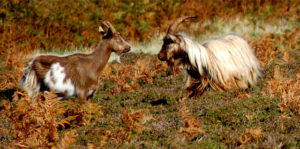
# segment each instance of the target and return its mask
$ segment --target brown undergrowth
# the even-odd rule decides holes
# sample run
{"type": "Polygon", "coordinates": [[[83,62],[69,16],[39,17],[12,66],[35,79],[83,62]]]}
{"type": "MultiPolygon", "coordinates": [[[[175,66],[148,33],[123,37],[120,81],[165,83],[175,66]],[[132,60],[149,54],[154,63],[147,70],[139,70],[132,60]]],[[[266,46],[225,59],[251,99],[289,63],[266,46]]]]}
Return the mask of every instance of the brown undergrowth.
{"type": "Polygon", "coordinates": [[[91,103],[86,103],[81,107],[73,102],[67,101],[68,102],[59,101],[54,93],[49,92],[49,93],[40,94],[36,100],[32,100],[28,95],[18,91],[14,95],[14,102],[11,103],[4,100],[3,107],[0,114],[1,118],[6,120],[9,124],[9,128],[1,128],[6,130],[12,135],[12,139],[8,146],[12,148],[42,147],[61,148],[66,148],[72,144],[76,141],[76,129],[69,130],[64,127],[69,126],[74,123],[78,126],[83,125],[87,125],[90,120],[103,116],[99,105],[91,103]],[[62,135],[59,134],[59,131],[65,129],[62,135]]]}
{"type": "Polygon", "coordinates": [[[21,78],[23,74],[23,70],[26,65],[26,61],[27,62],[29,61],[23,56],[27,54],[25,53],[19,49],[13,49],[9,51],[6,51],[2,54],[7,56],[5,60],[1,64],[1,60],[0,63],[0,69],[2,65],[7,66],[5,72],[1,72],[0,70],[0,90],[2,90],[14,88],[18,87],[18,86],[20,82],[20,78],[21,78]]]}
{"type": "MultiPolygon", "coordinates": [[[[290,50],[295,49],[297,49],[297,44],[300,33],[299,29],[295,29],[293,32],[285,34],[281,36],[272,33],[262,34],[259,40],[248,40],[249,43],[253,49],[256,55],[260,62],[260,65],[265,68],[266,67],[275,61],[273,60],[281,54],[283,56],[281,56],[284,61],[292,61],[289,59],[293,57],[290,56],[290,50]]],[[[249,35],[246,34],[246,39],[249,39],[249,35]]]]}
{"type": "Polygon", "coordinates": [[[290,112],[300,115],[300,91],[299,93],[300,85],[300,72],[298,69],[294,77],[291,78],[283,76],[283,72],[284,73],[288,71],[282,69],[278,66],[275,66],[273,73],[272,79],[266,82],[268,87],[265,92],[265,94],[269,95],[272,97],[278,97],[282,100],[281,101],[278,106],[283,113],[283,114],[287,114],[290,112]]]}
{"type": "MultiPolygon", "coordinates": [[[[284,118],[289,117],[292,115],[300,115],[300,95],[299,91],[300,85],[300,75],[299,66],[296,64],[299,63],[299,58],[296,57],[300,53],[295,49],[299,49],[298,39],[300,31],[297,29],[289,33],[279,36],[275,34],[268,34],[262,35],[260,40],[256,41],[249,41],[254,50],[258,58],[263,69],[263,77],[267,77],[266,86],[267,86],[262,92],[263,96],[277,97],[281,100],[279,101],[278,106],[282,114],[280,119],[282,123],[281,124],[281,128],[284,129],[284,118]],[[270,76],[268,76],[268,71],[272,72],[270,76]]],[[[242,144],[250,141],[246,138],[247,134],[246,136],[241,136],[239,142],[242,144]]]]}
{"type": "Polygon", "coordinates": [[[300,114],[300,96],[299,92],[300,84],[299,79],[300,81],[300,73],[299,68],[300,67],[296,66],[296,71],[293,77],[286,77],[290,70],[282,66],[295,65],[294,63],[299,63],[299,60],[297,60],[297,55],[300,54],[293,49],[299,49],[298,40],[300,31],[296,29],[292,32],[285,34],[282,36],[277,36],[274,34],[268,34],[262,35],[261,40],[255,41],[249,41],[254,50],[257,56],[260,61],[263,68],[264,73],[270,66],[274,65],[273,73],[270,79],[266,83],[267,87],[263,93],[268,96],[275,97],[279,97],[281,100],[279,107],[282,112],[285,113],[289,111],[296,114],[300,114]]]}

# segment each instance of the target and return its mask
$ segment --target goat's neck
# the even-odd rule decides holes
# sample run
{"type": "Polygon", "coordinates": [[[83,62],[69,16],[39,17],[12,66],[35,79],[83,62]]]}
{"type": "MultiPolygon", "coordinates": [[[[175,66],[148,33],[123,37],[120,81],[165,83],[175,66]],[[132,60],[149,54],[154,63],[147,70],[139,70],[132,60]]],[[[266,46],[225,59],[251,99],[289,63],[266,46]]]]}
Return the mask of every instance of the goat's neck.
{"type": "Polygon", "coordinates": [[[109,59],[112,52],[112,49],[108,46],[107,42],[103,41],[90,56],[94,59],[94,68],[97,68],[97,73],[100,73],[107,63],[109,59]]]}

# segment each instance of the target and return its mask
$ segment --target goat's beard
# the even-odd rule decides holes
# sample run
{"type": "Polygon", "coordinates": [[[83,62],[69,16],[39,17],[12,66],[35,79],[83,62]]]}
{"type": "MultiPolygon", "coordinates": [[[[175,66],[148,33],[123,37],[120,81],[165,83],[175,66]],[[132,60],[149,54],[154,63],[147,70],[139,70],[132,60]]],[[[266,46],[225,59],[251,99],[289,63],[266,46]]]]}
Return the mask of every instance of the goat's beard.
{"type": "Polygon", "coordinates": [[[176,60],[167,61],[168,64],[167,75],[168,76],[177,74],[179,69],[178,68],[181,64],[181,60],[178,59],[176,60]]]}
{"type": "Polygon", "coordinates": [[[174,75],[174,66],[173,65],[169,65],[168,63],[167,76],[174,75]]]}

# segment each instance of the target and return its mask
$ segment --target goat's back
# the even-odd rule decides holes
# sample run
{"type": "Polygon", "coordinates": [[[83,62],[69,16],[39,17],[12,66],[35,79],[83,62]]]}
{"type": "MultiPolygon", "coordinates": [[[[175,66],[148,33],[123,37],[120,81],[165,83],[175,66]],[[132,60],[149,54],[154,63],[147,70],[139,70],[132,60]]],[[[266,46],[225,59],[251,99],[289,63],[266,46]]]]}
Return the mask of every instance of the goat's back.
{"type": "Polygon", "coordinates": [[[228,35],[223,38],[209,41],[203,44],[204,47],[213,54],[214,58],[214,62],[218,65],[224,81],[229,80],[242,80],[241,88],[247,88],[248,84],[252,85],[256,82],[257,78],[260,74],[260,68],[256,57],[250,46],[248,44],[242,37],[235,35],[228,35]]]}

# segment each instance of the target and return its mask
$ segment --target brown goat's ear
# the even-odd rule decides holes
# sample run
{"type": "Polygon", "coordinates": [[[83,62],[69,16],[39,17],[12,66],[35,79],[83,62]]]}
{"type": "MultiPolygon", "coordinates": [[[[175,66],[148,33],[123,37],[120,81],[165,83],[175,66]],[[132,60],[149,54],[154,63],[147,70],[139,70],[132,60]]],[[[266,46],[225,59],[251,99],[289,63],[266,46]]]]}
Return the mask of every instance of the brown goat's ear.
{"type": "Polygon", "coordinates": [[[103,36],[105,33],[105,31],[104,30],[100,25],[98,30],[103,36]]]}
{"type": "Polygon", "coordinates": [[[113,34],[117,33],[116,29],[114,27],[109,21],[103,20],[99,20],[99,21],[101,25],[102,30],[105,30],[103,28],[107,29],[107,32],[104,32],[107,34],[104,35],[103,33],[103,38],[107,38],[105,39],[110,38],[114,35],[113,34]]]}
{"type": "Polygon", "coordinates": [[[103,39],[108,39],[112,37],[113,35],[113,33],[111,29],[109,28],[108,28],[107,32],[103,37],[103,39]]]}
{"type": "Polygon", "coordinates": [[[99,31],[102,35],[102,36],[103,39],[107,39],[111,37],[112,35],[112,31],[109,23],[106,22],[108,21],[100,20],[99,19],[100,26],[99,27],[99,31]]]}
{"type": "Polygon", "coordinates": [[[107,28],[108,27],[104,25],[103,27],[101,26],[99,26],[99,29],[98,29],[101,34],[102,34],[102,38],[104,39],[108,39],[108,38],[112,37],[113,34],[111,29],[109,28],[107,28]],[[107,31],[104,30],[106,29],[107,31]]]}

